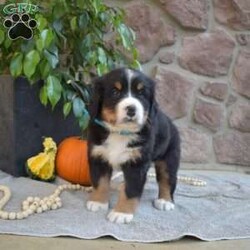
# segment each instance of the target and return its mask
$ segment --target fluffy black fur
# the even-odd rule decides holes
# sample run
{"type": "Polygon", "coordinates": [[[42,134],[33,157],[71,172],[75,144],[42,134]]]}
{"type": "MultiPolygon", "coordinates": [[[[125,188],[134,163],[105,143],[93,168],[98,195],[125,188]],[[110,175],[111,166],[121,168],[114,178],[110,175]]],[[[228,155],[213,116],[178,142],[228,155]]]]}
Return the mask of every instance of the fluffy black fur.
{"type": "MultiPolygon", "coordinates": [[[[167,167],[163,170],[169,175],[168,183],[170,187],[172,200],[176,186],[177,176],[177,171],[179,166],[180,156],[180,140],[178,130],[171,121],[159,108],[155,98],[155,82],[139,71],[134,71],[135,75],[131,86],[137,82],[143,83],[144,87],[143,91],[134,90],[132,95],[141,102],[144,108],[148,113],[148,118],[146,122],[138,133],[139,139],[129,144],[128,147],[140,147],[142,157],[139,158],[135,161],[128,161],[120,166],[124,174],[125,186],[125,191],[128,198],[140,198],[142,194],[147,172],[151,166],[151,162],[164,161],[167,167]]],[[[114,70],[95,81],[93,93],[93,100],[90,108],[91,114],[91,118],[88,134],[88,152],[91,177],[93,186],[97,188],[100,178],[105,175],[111,176],[112,172],[112,168],[107,161],[100,157],[94,157],[90,154],[94,146],[103,144],[110,134],[109,130],[97,124],[94,120],[97,119],[102,120],[101,113],[103,106],[113,108],[124,96],[121,94],[117,96],[113,87],[115,82],[120,82],[124,84],[124,95],[126,92],[127,80],[125,72],[127,70],[123,68],[114,70]]],[[[161,173],[157,173],[157,180],[160,181],[161,177],[161,173]]]]}

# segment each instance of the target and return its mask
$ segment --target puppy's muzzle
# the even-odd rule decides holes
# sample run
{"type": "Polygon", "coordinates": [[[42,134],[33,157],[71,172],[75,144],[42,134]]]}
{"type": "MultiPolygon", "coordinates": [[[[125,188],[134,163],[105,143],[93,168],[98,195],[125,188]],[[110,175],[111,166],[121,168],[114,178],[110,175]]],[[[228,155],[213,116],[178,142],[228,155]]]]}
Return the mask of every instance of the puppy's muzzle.
{"type": "Polygon", "coordinates": [[[117,113],[117,123],[132,122],[141,125],[143,124],[144,109],[142,105],[139,100],[133,97],[128,97],[126,98],[125,98],[118,103],[116,111],[117,113]]]}

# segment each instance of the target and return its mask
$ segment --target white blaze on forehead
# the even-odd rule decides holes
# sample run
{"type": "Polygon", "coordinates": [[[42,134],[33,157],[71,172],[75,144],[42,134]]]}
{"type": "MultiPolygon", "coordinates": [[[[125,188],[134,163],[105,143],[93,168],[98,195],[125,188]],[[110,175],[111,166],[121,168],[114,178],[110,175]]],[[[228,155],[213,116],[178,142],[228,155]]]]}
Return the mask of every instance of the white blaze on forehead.
{"type": "Polygon", "coordinates": [[[135,72],[133,70],[129,69],[127,69],[126,72],[127,79],[128,85],[128,95],[130,98],[131,94],[131,85],[132,81],[135,76],[135,72]]]}
{"type": "Polygon", "coordinates": [[[126,69],[126,74],[129,85],[131,84],[132,80],[135,76],[135,72],[134,71],[130,69],[126,69]]]}

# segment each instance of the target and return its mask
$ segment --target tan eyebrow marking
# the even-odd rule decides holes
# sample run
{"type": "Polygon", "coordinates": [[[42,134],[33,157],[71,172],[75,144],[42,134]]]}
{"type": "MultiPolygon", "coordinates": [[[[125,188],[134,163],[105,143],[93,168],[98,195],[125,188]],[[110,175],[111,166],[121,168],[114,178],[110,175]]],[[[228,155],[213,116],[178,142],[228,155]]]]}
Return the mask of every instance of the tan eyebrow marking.
{"type": "Polygon", "coordinates": [[[136,90],[142,90],[144,87],[143,83],[139,83],[136,88],[138,89],[136,90]]]}
{"type": "Polygon", "coordinates": [[[120,82],[116,82],[114,85],[115,88],[119,90],[123,89],[122,88],[122,84],[120,82]]]}

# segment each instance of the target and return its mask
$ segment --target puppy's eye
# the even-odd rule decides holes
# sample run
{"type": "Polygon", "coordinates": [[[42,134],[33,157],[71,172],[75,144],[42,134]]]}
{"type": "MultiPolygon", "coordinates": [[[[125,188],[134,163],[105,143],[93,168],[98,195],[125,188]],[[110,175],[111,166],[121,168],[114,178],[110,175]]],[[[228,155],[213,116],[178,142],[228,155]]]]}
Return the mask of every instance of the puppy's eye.
{"type": "Polygon", "coordinates": [[[122,84],[119,82],[115,82],[114,86],[113,87],[112,92],[113,96],[118,97],[120,96],[122,89],[122,84]]]}
{"type": "Polygon", "coordinates": [[[121,91],[118,89],[114,87],[112,90],[113,97],[114,96],[120,96],[121,91]]]}
{"type": "Polygon", "coordinates": [[[136,86],[137,90],[142,90],[144,87],[143,83],[138,83],[137,88],[136,86]]]}
{"type": "Polygon", "coordinates": [[[144,86],[143,83],[139,83],[136,87],[138,95],[139,94],[143,94],[144,90],[144,86]]]}

